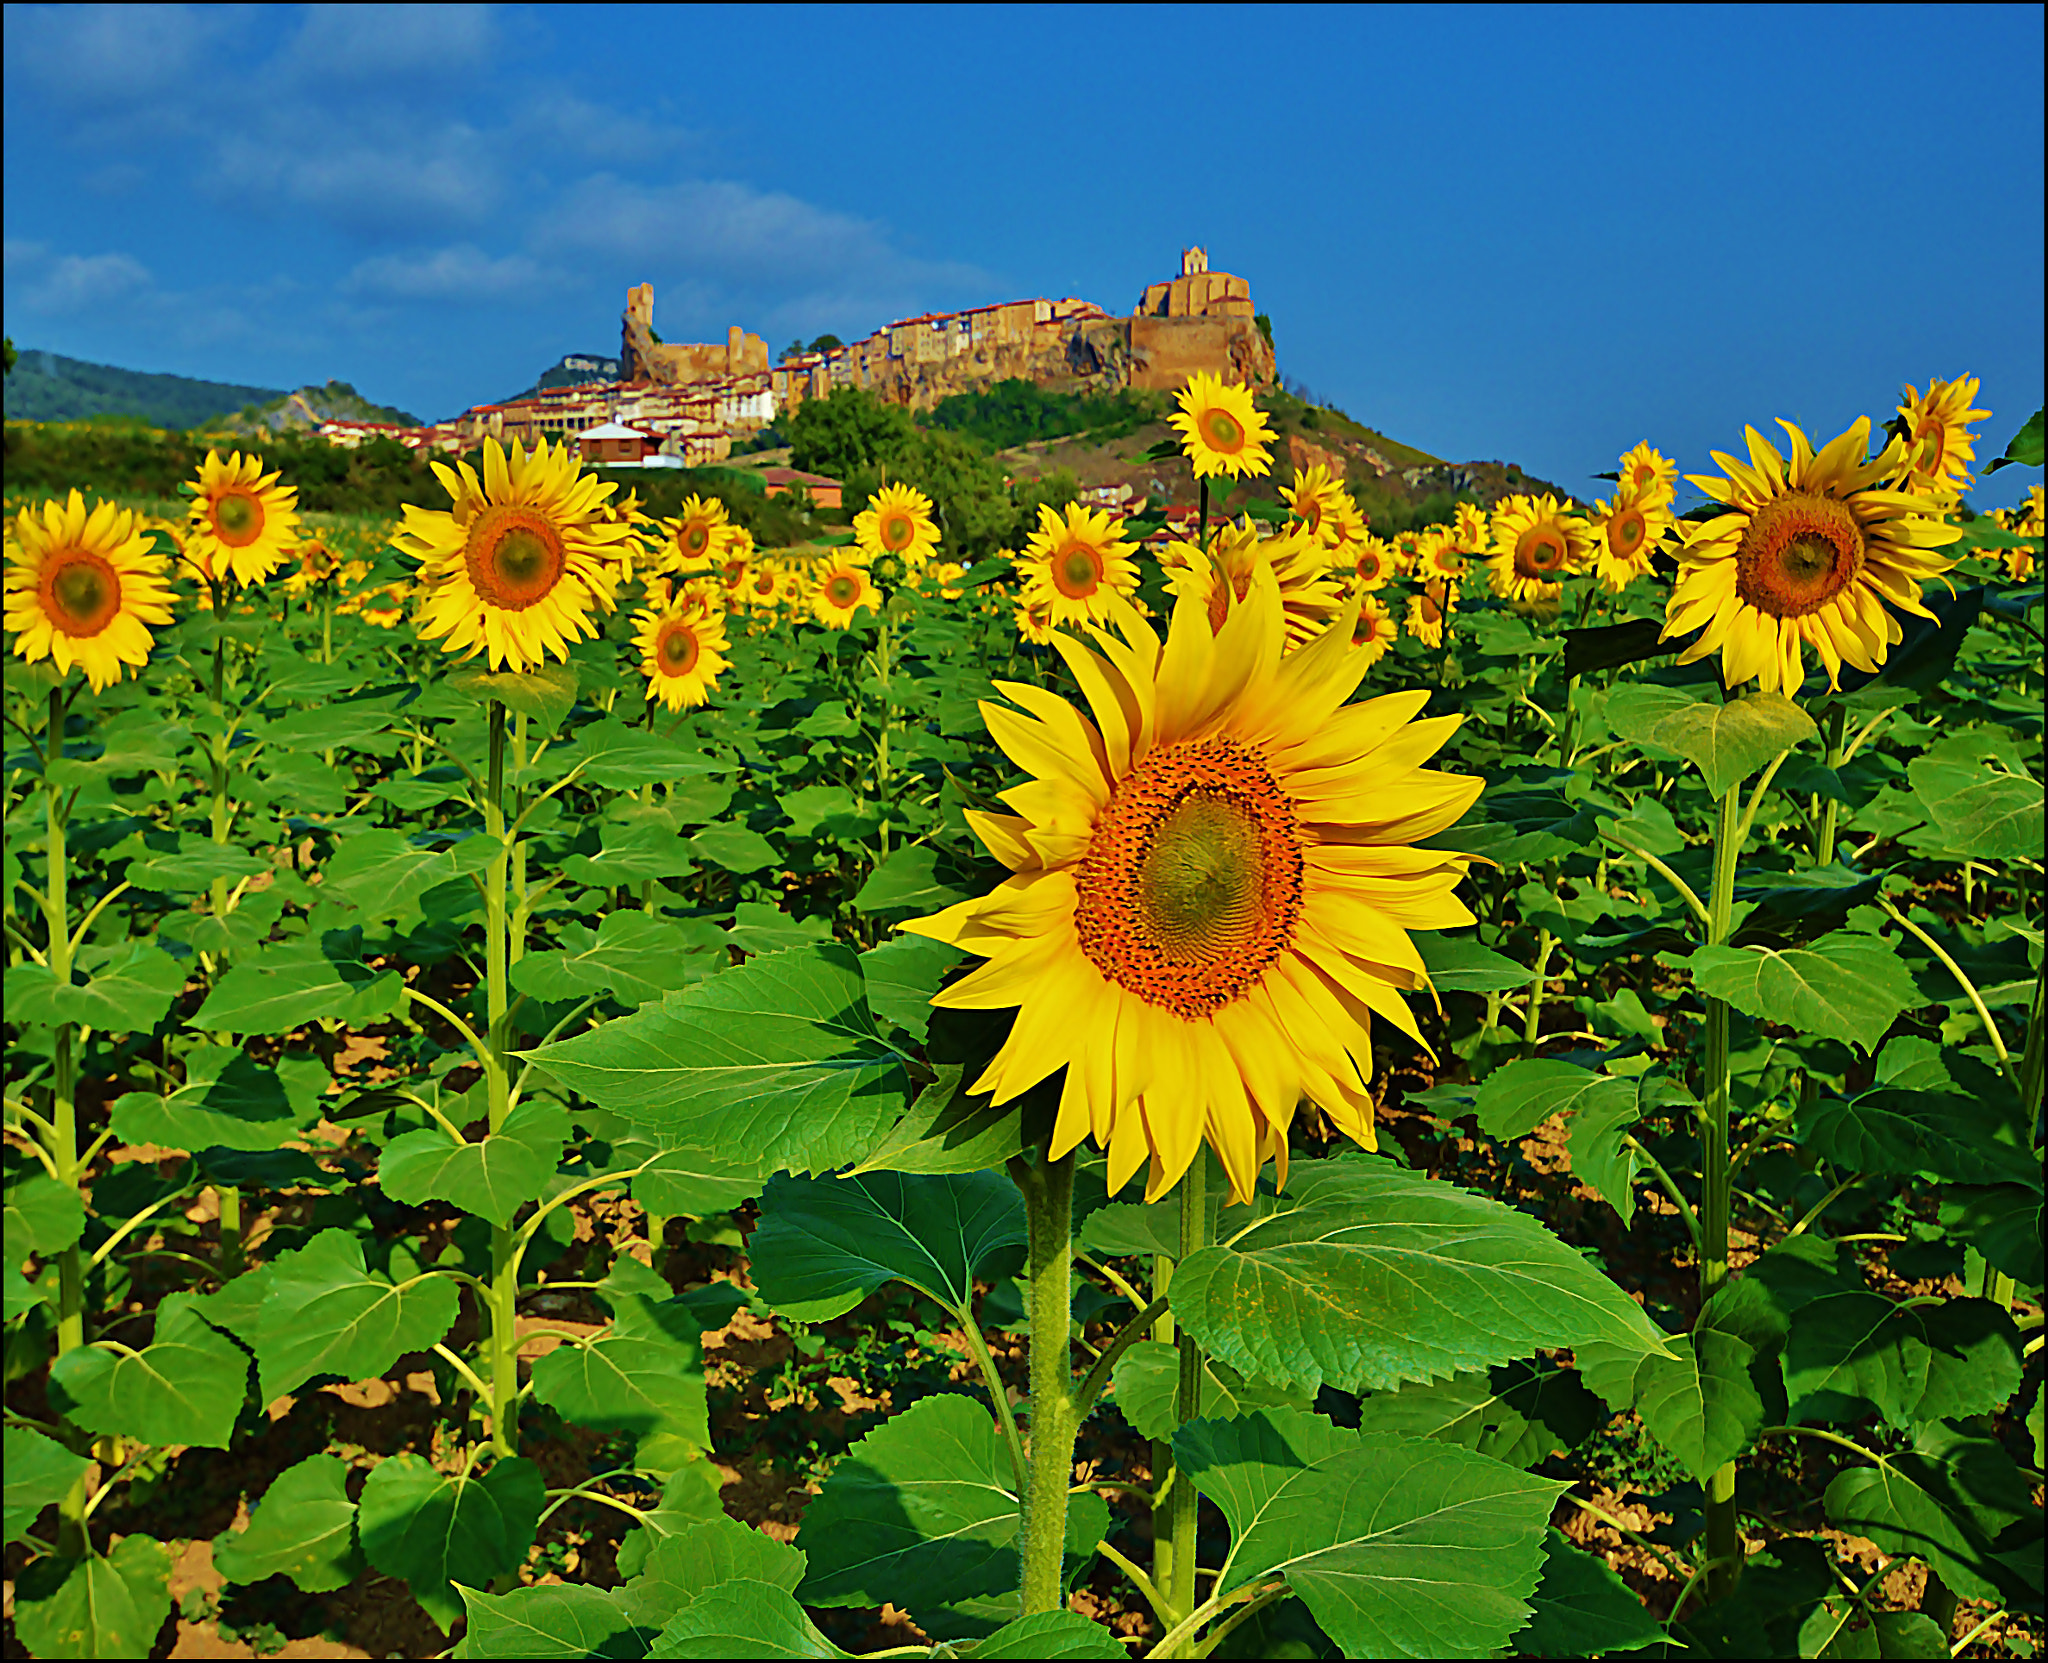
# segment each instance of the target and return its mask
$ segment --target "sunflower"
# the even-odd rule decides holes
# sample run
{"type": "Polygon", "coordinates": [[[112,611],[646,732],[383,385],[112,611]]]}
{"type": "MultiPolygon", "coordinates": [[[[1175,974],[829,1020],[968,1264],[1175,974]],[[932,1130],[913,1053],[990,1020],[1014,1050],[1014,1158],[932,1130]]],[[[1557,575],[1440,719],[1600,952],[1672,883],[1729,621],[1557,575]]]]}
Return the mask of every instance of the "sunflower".
{"type": "Polygon", "coordinates": [[[453,501],[452,513],[405,505],[405,526],[391,539],[393,548],[418,560],[426,595],[419,621],[422,640],[446,638],[444,649],[471,657],[487,651],[490,669],[529,670],[552,656],[566,661],[570,640],[598,634],[589,616],[592,608],[614,609],[618,549],[633,536],[631,526],[606,520],[603,506],[616,486],[582,472],[571,449],[542,443],[530,454],[516,440],[508,454],[495,438],[484,442],[482,480],[467,463],[431,465],[453,501]]]}
{"type": "Polygon", "coordinates": [[[1352,646],[1366,655],[1364,661],[1368,667],[1378,662],[1390,649],[1400,631],[1389,610],[1375,595],[1367,594],[1361,597],[1357,618],[1352,631],[1352,646]]]}
{"type": "Polygon", "coordinates": [[[785,570],[770,562],[758,562],[751,567],[740,589],[740,597],[756,615],[772,615],[789,599],[790,579],[785,570]]]}
{"type": "Polygon", "coordinates": [[[337,611],[357,613],[364,622],[380,628],[395,628],[403,621],[410,590],[406,584],[395,583],[371,590],[354,597],[337,607],[337,611]]]}
{"type": "Polygon", "coordinates": [[[848,629],[860,607],[879,610],[881,596],[864,567],[850,560],[841,560],[826,568],[815,581],[810,598],[813,615],[820,622],[833,629],[848,629]]]}
{"type": "Polygon", "coordinates": [[[1325,539],[1332,569],[1341,569],[1351,566],[1356,559],[1358,547],[1370,537],[1368,520],[1347,495],[1325,519],[1325,539]]]}
{"type": "Polygon", "coordinates": [[[195,480],[183,483],[179,489],[192,495],[184,553],[208,573],[248,586],[265,581],[295,546],[298,524],[295,489],[278,485],[279,472],[263,473],[261,457],[234,452],[225,462],[210,448],[195,480]]]}
{"type": "Polygon", "coordinates": [[[1521,494],[1505,498],[1495,509],[1491,524],[1493,543],[1488,562],[1493,592],[1511,600],[1545,601],[1556,597],[1563,576],[1582,568],[1591,550],[1590,529],[1585,519],[1547,493],[1538,499],[1521,494]]]}
{"type": "Polygon", "coordinates": [[[1618,466],[1618,483],[1621,490],[1638,492],[1640,501],[1667,505],[1674,499],[1677,465],[1646,442],[1640,443],[1621,457],[1618,466]]]}
{"type": "Polygon", "coordinates": [[[964,592],[960,584],[968,569],[963,564],[956,562],[937,562],[931,567],[929,575],[936,585],[939,598],[947,600],[959,600],[964,592]]]}
{"type": "Polygon", "coordinates": [[[96,694],[123,677],[123,666],[145,666],[155,641],[147,626],[169,624],[173,597],[166,576],[167,562],[136,515],[102,500],[89,511],[75,488],[63,504],[47,499],[38,512],[22,507],[7,531],[4,626],[16,634],[14,652],[28,663],[50,658],[64,676],[77,664],[96,694]]]}
{"type": "Polygon", "coordinates": [[[932,515],[932,500],[914,487],[899,484],[886,486],[871,498],[869,506],[854,518],[854,533],[860,556],[870,560],[888,556],[900,560],[909,571],[921,568],[936,552],[940,537],[932,515]]]}
{"type": "Polygon", "coordinates": [[[1467,560],[1457,544],[1454,532],[1447,527],[1430,527],[1421,531],[1417,536],[1411,570],[1412,574],[1418,581],[1441,580],[1456,583],[1464,579],[1467,572],[1467,560]]]}
{"type": "Polygon", "coordinates": [[[1800,428],[1781,420],[1790,441],[1789,460],[1752,428],[1747,429],[1750,463],[1712,452],[1728,478],[1686,476],[1730,512],[1686,524],[1678,574],[1662,638],[1702,631],[1677,659],[1683,665],[1720,651],[1724,684],[1731,688],[1756,677],[1764,689],[1795,695],[1803,681],[1802,642],[1818,654],[1834,687],[1841,663],[1874,672],[1903,633],[1887,606],[1931,618],[1919,597],[1921,583],[1945,572],[1955,562],[1933,551],[1958,540],[1962,528],[1939,519],[1939,502],[1882,484],[1906,472],[1908,445],[1896,436],[1881,454],[1866,461],[1871,423],[1863,418],[1817,454],[1800,428]]]}
{"type": "Polygon", "coordinates": [[[301,542],[296,549],[297,567],[283,580],[282,589],[288,595],[296,598],[338,574],[341,568],[341,561],[323,541],[316,537],[301,542]]]}
{"type": "Polygon", "coordinates": [[[963,948],[988,960],[933,998],[945,1008],[1019,1008],[1007,1041],[972,1088],[1004,1104],[1065,1067],[1050,1152],[1059,1158],[1089,1136],[1106,1152],[1112,1194],[1149,1158],[1148,1202],[1169,1191],[1208,1141],[1243,1202],[1268,1157],[1285,1173],[1290,1119],[1305,1096],[1362,1146],[1374,1146],[1370,1031],[1375,1016],[1418,1038],[1401,993],[1430,985],[1408,930],[1452,927],[1471,916],[1453,894],[1469,857],[1412,844],[1451,825],[1478,795],[1481,783],[1421,767],[1451,736],[1457,717],[1413,722],[1428,696],[1407,692],[1346,706],[1367,666],[1350,645],[1351,619],[1289,656],[1278,586],[1264,567],[1213,635],[1204,602],[1190,594],[1176,603],[1167,639],[1121,608],[1114,629],[1093,628],[1094,648],[1062,632],[1052,639],[1086,696],[1094,720],[1046,689],[1007,681],[994,686],[1023,711],[982,703],[992,736],[1032,778],[1001,795],[1014,814],[968,813],[976,834],[1013,875],[993,892],[899,927],[963,948]]]}
{"type": "Polygon", "coordinates": [[[648,607],[634,614],[635,642],[641,653],[641,668],[648,681],[646,699],[659,701],[671,712],[704,704],[729,662],[723,655],[728,647],[724,613],[689,599],[665,608],[648,607]]]}
{"type": "Polygon", "coordinates": [[[1389,540],[1392,551],[1392,558],[1395,571],[1402,576],[1414,576],[1421,545],[1421,533],[1414,530],[1395,532],[1389,540]]]}
{"type": "Polygon", "coordinates": [[[733,526],[728,531],[718,562],[718,576],[728,593],[736,596],[743,590],[755,556],[755,545],[752,533],[743,527],[733,526]]]}
{"type": "Polygon", "coordinates": [[[1133,560],[1137,546],[1122,540],[1124,521],[1075,503],[1061,512],[1042,504],[1038,510],[1038,529],[1015,559],[1025,601],[1045,601],[1052,622],[1108,619],[1111,594],[1132,595],[1140,578],[1133,560]]]}
{"type": "Polygon", "coordinates": [[[1967,376],[1948,382],[1932,379],[1925,395],[1908,385],[1905,402],[1897,407],[1907,435],[1907,468],[1895,482],[1900,490],[1950,504],[1975,483],[1967,465],[1974,460],[1974,435],[1965,424],[1989,418],[1991,412],[1968,408],[1979,394],[1980,379],[1967,376]]]}
{"type": "Polygon", "coordinates": [[[629,489],[624,497],[605,504],[601,515],[607,523],[627,525],[633,532],[632,540],[621,544],[616,562],[617,576],[620,583],[631,583],[636,571],[647,566],[651,551],[650,544],[660,547],[656,539],[657,523],[645,513],[637,492],[629,489]]]}
{"type": "Polygon", "coordinates": [[[1426,585],[1409,599],[1402,622],[1408,633],[1427,647],[1439,648],[1444,645],[1449,629],[1449,619],[1455,613],[1458,596],[1457,585],[1439,581],[1426,585]]]}
{"type": "Polygon", "coordinates": [[[1327,547],[1335,542],[1343,510],[1348,504],[1357,513],[1343,485],[1324,464],[1317,463],[1298,476],[1291,486],[1282,488],[1282,494],[1294,515],[1308,532],[1327,547]]]}
{"type": "Polygon", "coordinates": [[[1031,644],[1043,646],[1052,643],[1054,633],[1050,602],[1042,599],[1034,601],[1020,601],[1014,608],[1014,621],[1021,640],[1031,644]]]}
{"type": "Polygon", "coordinates": [[[1485,509],[1473,502],[1459,502],[1456,506],[1451,532],[1452,545],[1461,553],[1472,558],[1483,558],[1490,552],[1492,539],[1490,517],[1485,509]]]}
{"type": "Polygon", "coordinates": [[[1264,442],[1274,436],[1265,416],[1255,410],[1249,387],[1225,383],[1217,376],[1198,371],[1177,396],[1179,409],[1168,418],[1181,433],[1183,450],[1198,477],[1227,474],[1234,479],[1247,475],[1259,476],[1268,473],[1272,460],[1264,442]]]}
{"type": "Polygon", "coordinates": [[[1199,598],[1215,630],[1221,631],[1232,597],[1241,602],[1250,592],[1257,571],[1272,572],[1282,601],[1287,650],[1292,651],[1325,630],[1344,606],[1344,588],[1330,571],[1324,549],[1300,526],[1272,539],[1264,537],[1248,514],[1237,525],[1224,524],[1211,535],[1206,559],[1197,545],[1179,541],[1169,544],[1162,559],[1174,594],[1199,598]]]}
{"type": "Polygon", "coordinates": [[[1358,543],[1339,546],[1340,550],[1349,549],[1354,553],[1350,563],[1350,576],[1360,591],[1377,590],[1396,574],[1396,563],[1393,549],[1387,541],[1367,532],[1358,543]]]}
{"type": "Polygon", "coordinates": [[[2036,555],[2030,547],[2022,545],[2007,548],[2003,552],[2005,569],[2009,581],[2016,584],[2027,582],[2034,574],[2036,567],[2036,555]]]}
{"type": "Polygon", "coordinates": [[[719,561],[732,528],[724,501],[716,497],[706,498],[693,494],[685,499],[677,517],[661,523],[669,534],[663,569],[684,572],[706,571],[719,561]]]}
{"type": "Polygon", "coordinates": [[[1619,593],[1634,579],[1649,573],[1651,552],[1675,523],[1668,507],[1668,497],[1661,499],[1648,491],[1625,484],[1619,487],[1611,507],[1605,499],[1597,503],[1594,529],[1594,570],[1609,592],[1619,593]]]}

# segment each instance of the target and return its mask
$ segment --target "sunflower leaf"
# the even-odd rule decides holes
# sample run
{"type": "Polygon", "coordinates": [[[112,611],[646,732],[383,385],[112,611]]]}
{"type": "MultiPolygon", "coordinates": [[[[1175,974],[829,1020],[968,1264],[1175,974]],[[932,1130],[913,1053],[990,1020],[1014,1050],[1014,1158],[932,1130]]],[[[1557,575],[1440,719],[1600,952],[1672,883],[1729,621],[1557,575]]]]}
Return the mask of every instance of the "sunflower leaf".
{"type": "Polygon", "coordinates": [[[1801,707],[1778,693],[1756,693],[1724,703],[1709,698],[1696,700],[1685,690],[1638,682],[1615,689],[1609,697],[1605,716],[1616,735],[1696,765],[1716,798],[1782,754],[1818,736],[1818,727],[1801,707]]]}
{"type": "Polygon", "coordinates": [[[1700,993],[1722,999],[1745,1015],[1790,1025],[1809,1035],[1850,1041],[1873,1053],[1897,1015],[1922,1002],[1911,976],[1892,945],[1853,931],[1840,929],[1803,948],[1702,946],[1683,961],[1700,993]]]}

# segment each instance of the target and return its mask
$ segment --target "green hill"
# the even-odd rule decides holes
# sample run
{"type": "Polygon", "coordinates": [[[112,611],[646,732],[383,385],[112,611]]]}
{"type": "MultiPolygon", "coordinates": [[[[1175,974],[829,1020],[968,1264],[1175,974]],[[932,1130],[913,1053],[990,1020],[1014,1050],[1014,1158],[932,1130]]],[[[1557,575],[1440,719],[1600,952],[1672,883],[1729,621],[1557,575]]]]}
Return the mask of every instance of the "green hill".
{"type": "Polygon", "coordinates": [[[141,372],[74,359],[46,351],[22,350],[14,371],[5,378],[4,409],[7,420],[68,421],[107,415],[139,418],[168,429],[190,429],[241,408],[285,397],[279,389],[223,383],[169,374],[141,372]]]}

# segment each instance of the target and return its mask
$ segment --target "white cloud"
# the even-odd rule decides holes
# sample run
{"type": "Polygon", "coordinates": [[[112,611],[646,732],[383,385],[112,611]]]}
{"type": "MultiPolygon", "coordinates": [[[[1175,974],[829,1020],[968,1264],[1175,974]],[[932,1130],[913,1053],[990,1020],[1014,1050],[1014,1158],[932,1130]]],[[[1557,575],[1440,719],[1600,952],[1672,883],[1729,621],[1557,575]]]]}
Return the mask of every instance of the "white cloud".
{"type": "Polygon", "coordinates": [[[124,251],[85,256],[55,254],[40,243],[9,240],[4,249],[9,302],[32,312],[55,314],[81,311],[149,291],[155,282],[147,267],[124,251]]]}
{"type": "Polygon", "coordinates": [[[204,63],[208,50],[245,22],[249,7],[124,4],[6,6],[5,47],[11,67],[34,79],[42,93],[64,103],[97,103],[138,98],[178,88],[196,75],[205,78],[236,72],[233,63],[204,63]]]}
{"type": "Polygon", "coordinates": [[[310,80],[369,78],[420,73],[441,75],[479,65],[491,55],[496,39],[495,19],[489,6],[453,4],[352,4],[315,4],[306,8],[303,25],[280,54],[280,68],[310,80]]]}
{"type": "Polygon", "coordinates": [[[471,244],[458,244],[429,254],[380,256],[358,263],[341,285],[348,292],[402,299],[495,299],[527,295],[558,284],[560,277],[543,269],[530,257],[516,254],[493,259],[471,244]]]}
{"type": "Polygon", "coordinates": [[[428,226],[477,223],[487,217],[502,197],[502,181],[488,141],[474,129],[457,122],[424,139],[399,134],[371,143],[357,136],[352,142],[306,146],[240,138],[223,141],[213,188],[218,197],[264,193],[311,209],[327,220],[364,235],[389,235],[428,226]]]}

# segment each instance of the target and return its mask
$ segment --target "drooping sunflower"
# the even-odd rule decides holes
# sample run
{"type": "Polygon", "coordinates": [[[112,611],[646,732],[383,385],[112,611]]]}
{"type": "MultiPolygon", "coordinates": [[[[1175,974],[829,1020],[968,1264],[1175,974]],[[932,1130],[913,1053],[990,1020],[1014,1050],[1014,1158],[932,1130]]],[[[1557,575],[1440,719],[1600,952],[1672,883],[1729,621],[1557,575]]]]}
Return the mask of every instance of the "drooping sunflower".
{"type": "Polygon", "coordinates": [[[1061,631],[1052,640],[1086,695],[1093,719],[1043,687],[998,681],[994,688],[1021,709],[983,703],[991,735],[1032,778],[1002,795],[1014,814],[969,813],[977,835],[1013,875],[992,893],[900,927],[980,954],[988,961],[935,996],[938,1007],[1019,1010],[1007,1041],[972,1088],[1003,1104],[1065,1067],[1050,1153],[1057,1158],[1090,1136],[1106,1152],[1112,1193],[1149,1159],[1148,1202],[1168,1192],[1208,1141],[1243,1201],[1268,1157],[1285,1173],[1288,1123],[1305,1096],[1357,1142],[1373,1147],[1370,1029],[1376,1016],[1417,1035],[1401,993],[1429,986],[1408,930],[1447,927],[1470,916],[1453,894],[1468,857],[1411,845],[1457,820],[1481,784],[1424,768],[1459,720],[1414,721],[1427,695],[1407,692],[1346,706],[1366,667],[1350,646],[1351,620],[1288,656],[1278,587],[1265,568],[1212,636],[1204,603],[1190,595],[1177,602],[1166,640],[1129,611],[1086,644],[1061,631]]]}
{"type": "Polygon", "coordinates": [[[1020,601],[1014,608],[1014,620],[1020,639],[1030,644],[1044,646],[1052,643],[1054,630],[1049,601],[1041,599],[1034,601],[1020,601]]]}
{"type": "Polygon", "coordinates": [[[1183,450],[1198,478],[1226,474],[1233,478],[1266,475],[1272,464],[1266,442],[1274,436],[1266,417],[1255,409],[1248,386],[1225,383],[1220,377],[1199,371],[1177,396],[1178,408],[1168,419],[1181,434],[1183,450]]]}
{"type": "Polygon", "coordinates": [[[635,613],[635,643],[641,654],[641,668],[648,681],[646,699],[660,701],[671,713],[706,703],[721,673],[728,667],[728,645],[724,612],[687,599],[663,609],[647,608],[635,613]]]}
{"type": "Polygon", "coordinates": [[[1310,534],[1326,547],[1333,544],[1347,505],[1357,512],[1344,486],[1324,464],[1316,463],[1297,477],[1292,485],[1281,490],[1293,514],[1310,534]]]}
{"type": "Polygon", "coordinates": [[[1548,493],[1537,499],[1524,495],[1509,496],[1496,506],[1491,523],[1493,546],[1488,562],[1492,591],[1513,601],[1553,599],[1563,577],[1582,568],[1590,555],[1591,541],[1588,522],[1548,493]]]}
{"type": "Polygon", "coordinates": [[[1645,441],[1640,443],[1621,457],[1617,468],[1619,489],[1640,492],[1639,500],[1667,505],[1674,499],[1677,465],[1645,441]]]}
{"type": "Polygon", "coordinates": [[[1712,452],[1727,478],[1688,476],[1689,481],[1733,511],[1702,521],[1686,522],[1679,573],[1667,610],[1663,639],[1703,631],[1677,658],[1684,665],[1720,651],[1724,684],[1731,688],[1756,678],[1764,689],[1795,695],[1803,682],[1802,645],[1813,648],[1836,686],[1841,664],[1874,672],[1904,633],[1886,605],[1931,618],[1919,599],[1921,583],[1945,573],[1955,562],[1934,552],[1961,537],[1961,527],[1941,520],[1939,502],[1886,486],[1905,471],[1907,445],[1897,438],[1867,461],[1871,422],[1863,417],[1817,454],[1800,428],[1781,420],[1789,439],[1789,458],[1748,427],[1749,464],[1712,452]]]}
{"type": "Polygon", "coordinates": [[[859,609],[879,610],[882,598],[864,567],[849,560],[840,560],[821,572],[812,588],[810,599],[814,617],[829,628],[842,629],[850,627],[859,609]]]}
{"type": "Polygon", "coordinates": [[[51,658],[62,675],[78,665],[95,693],[121,679],[127,667],[145,666],[155,642],[148,626],[169,624],[173,597],[166,575],[167,558],[156,551],[147,529],[133,512],[101,500],[88,511],[81,493],[73,489],[64,503],[47,499],[37,511],[22,507],[6,530],[5,629],[15,633],[14,653],[29,663],[51,658]]]}
{"type": "Polygon", "coordinates": [[[264,473],[260,456],[235,452],[225,461],[210,448],[195,479],[179,487],[194,498],[189,508],[184,553],[220,580],[250,585],[264,582],[292,551],[298,536],[295,488],[278,485],[279,472],[264,473]]]}
{"type": "Polygon", "coordinates": [[[1352,630],[1352,646],[1365,655],[1364,661],[1368,667],[1378,662],[1390,649],[1399,632],[1390,610],[1374,595],[1366,594],[1361,597],[1357,619],[1352,630]]]}
{"type": "Polygon", "coordinates": [[[1123,540],[1124,521],[1075,502],[1062,512],[1040,504],[1037,530],[1015,558],[1026,602],[1045,601],[1052,623],[1087,620],[1107,621],[1111,594],[1132,595],[1140,577],[1134,561],[1136,546],[1123,540]]]}
{"type": "Polygon", "coordinates": [[[1490,551],[1492,543],[1490,516],[1486,510],[1473,502],[1461,501],[1456,506],[1451,532],[1453,547],[1469,558],[1484,559],[1490,551]]]}
{"type": "Polygon", "coordinates": [[[1668,498],[1660,499],[1642,489],[1625,484],[1619,487],[1611,506],[1605,499],[1597,502],[1593,529],[1595,554],[1594,570],[1609,592],[1620,593],[1631,581],[1650,572],[1652,551],[1675,523],[1668,507],[1668,498]]]}
{"type": "Polygon", "coordinates": [[[1405,630],[1428,648],[1443,647],[1449,628],[1449,621],[1456,609],[1458,594],[1457,585],[1439,581],[1426,585],[1408,600],[1403,621],[1405,630]]]}
{"type": "Polygon", "coordinates": [[[583,472],[571,448],[542,442],[531,454],[516,440],[508,454],[496,439],[485,440],[482,478],[465,462],[431,465],[454,501],[452,513],[406,505],[404,526],[392,539],[393,548],[418,560],[427,593],[419,620],[419,636],[470,657],[487,652],[490,669],[530,670],[551,657],[566,660],[570,640],[596,635],[592,609],[614,610],[618,550],[633,534],[632,526],[606,519],[603,507],[616,486],[583,472]]]}
{"type": "Polygon", "coordinates": [[[932,514],[932,500],[914,487],[898,484],[885,486],[855,518],[853,527],[859,554],[869,560],[889,556],[901,561],[908,570],[920,569],[937,551],[940,536],[932,514]]]}
{"type": "Polygon", "coordinates": [[[1275,537],[1263,537],[1260,526],[1248,515],[1235,525],[1225,524],[1211,533],[1206,558],[1198,545],[1177,540],[1166,547],[1162,560],[1171,589],[1178,596],[1193,596],[1200,601],[1214,629],[1221,631],[1232,598],[1241,601],[1250,593],[1257,571],[1271,571],[1280,594],[1286,627],[1286,647],[1290,652],[1326,630],[1345,604],[1343,583],[1330,571],[1325,550],[1300,526],[1275,537]]]}
{"type": "Polygon", "coordinates": [[[1966,376],[1950,381],[1932,380],[1924,396],[1909,384],[1904,402],[1897,407],[1907,433],[1907,469],[1895,483],[1902,490],[1949,504],[1975,483],[1968,466],[1974,459],[1974,435],[1966,424],[1989,418],[1990,411],[1970,408],[1982,385],[1977,377],[1966,376]]]}
{"type": "Polygon", "coordinates": [[[664,569],[688,573],[708,570],[719,562],[732,528],[725,503],[717,497],[706,498],[693,494],[685,499],[677,516],[663,523],[669,534],[664,569]]]}

